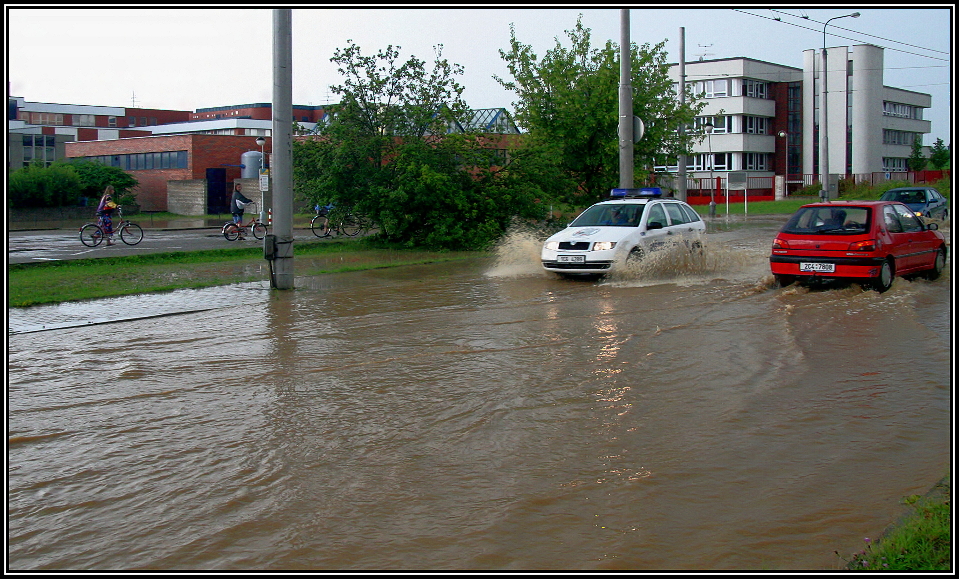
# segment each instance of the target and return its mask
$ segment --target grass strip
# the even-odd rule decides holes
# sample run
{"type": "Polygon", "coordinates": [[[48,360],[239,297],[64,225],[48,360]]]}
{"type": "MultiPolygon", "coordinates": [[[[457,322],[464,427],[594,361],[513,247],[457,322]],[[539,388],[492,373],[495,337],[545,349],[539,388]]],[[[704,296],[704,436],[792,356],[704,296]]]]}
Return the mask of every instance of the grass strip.
{"type": "Polygon", "coordinates": [[[903,499],[904,503],[913,507],[912,511],[896,524],[892,526],[875,542],[865,538],[866,546],[860,552],[853,554],[851,559],[842,558],[847,564],[848,570],[917,571],[951,571],[951,479],[946,477],[930,493],[923,497],[916,495],[903,499]]]}
{"type": "MultiPolygon", "coordinates": [[[[8,265],[8,307],[26,307],[34,305],[213,286],[253,281],[269,280],[269,263],[264,259],[260,247],[186,252],[170,252],[121,257],[70,260],[8,265]]],[[[431,263],[476,257],[484,254],[476,252],[434,252],[393,247],[365,240],[347,240],[298,244],[294,255],[294,275],[304,276],[431,263]]]]}

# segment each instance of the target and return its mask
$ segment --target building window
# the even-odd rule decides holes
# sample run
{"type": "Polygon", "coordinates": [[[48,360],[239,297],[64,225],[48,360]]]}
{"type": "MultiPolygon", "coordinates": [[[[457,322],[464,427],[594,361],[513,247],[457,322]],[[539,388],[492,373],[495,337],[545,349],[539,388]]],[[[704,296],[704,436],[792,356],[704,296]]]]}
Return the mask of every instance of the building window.
{"type": "Polygon", "coordinates": [[[696,94],[703,93],[705,98],[713,98],[729,96],[728,91],[728,79],[714,79],[716,80],[698,81],[692,85],[696,94]]]}
{"type": "Polygon", "coordinates": [[[769,155],[764,153],[743,153],[743,170],[765,171],[769,170],[769,155]]]}
{"type": "Polygon", "coordinates": [[[883,170],[889,172],[904,172],[908,171],[907,158],[897,158],[883,157],[883,170]]]}
{"type": "Polygon", "coordinates": [[[131,127],[135,127],[137,124],[137,117],[131,115],[128,119],[128,126],[131,127]]]}
{"type": "Polygon", "coordinates": [[[23,162],[25,166],[35,163],[42,163],[46,166],[48,166],[57,160],[56,151],[56,137],[53,135],[23,135],[22,141],[23,147],[23,162]]]}
{"type": "Polygon", "coordinates": [[[73,126],[95,126],[95,115],[89,114],[73,114],[71,122],[73,126]]]}
{"type": "Polygon", "coordinates": [[[120,168],[127,171],[132,171],[156,169],[188,169],[188,151],[166,151],[168,152],[144,153],[138,153],[119,155],[109,155],[88,157],[84,159],[120,168]]]}
{"type": "Polygon", "coordinates": [[[883,129],[883,144],[911,146],[917,137],[921,139],[921,133],[917,133],[906,131],[901,131],[889,129],[883,129]]]}
{"type": "Polygon", "coordinates": [[[722,171],[731,170],[732,164],[731,153],[713,153],[712,155],[705,153],[688,157],[693,164],[687,164],[687,170],[700,171],[722,171]],[[709,162],[712,158],[712,163],[709,162]]]}
{"type": "Polygon", "coordinates": [[[766,99],[768,98],[768,83],[763,82],[750,79],[743,79],[742,90],[742,96],[752,97],[766,99]]]}
{"type": "Polygon", "coordinates": [[[883,101],[883,115],[910,119],[922,120],[922,108],[895,102],[883,101]]]}
{"type": "Polygon", "coordinates": [[[63,125],[63,114],[47,113],[30,113],[31,121],[30,119],[31,124],[42,125],[63,125]]]}
{"type": "Polygon", "coordinates": [[[743,116],[743,132],[749,134],[768,134],[768,118],[763,117],[743,116]]]}
{"type": "Polygon", "coordinates": [[[109,116],[108,119],[108,126],[111,127],[116,127],[117,125],[117,117],[115,116],[109,116]]]}
{"type": "Polygon", "coordinates": [[[732,133],[732,117],[727,115],[725,116],[716,116],[698,117],[694,119],[693,128],[693,132],[705,133],[705,125],[710,122],[713,126],[712,134],[721,134],[732,133]]]}

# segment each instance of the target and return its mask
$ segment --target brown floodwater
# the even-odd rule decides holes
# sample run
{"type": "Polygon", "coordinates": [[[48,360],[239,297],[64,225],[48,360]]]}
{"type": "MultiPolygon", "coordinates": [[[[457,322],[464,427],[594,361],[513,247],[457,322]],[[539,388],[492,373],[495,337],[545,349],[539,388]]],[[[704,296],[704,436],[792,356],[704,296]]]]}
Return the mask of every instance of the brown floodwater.
{"type": "Polygon", "coordinates": [[[773,288],[767,258],[778,223],[758,221],[713,231],[701,257],[672,252],[601,281],[569,281],[542,273],[537,257],[542,236],[516,231],[492,258],[297,278],[295,291],[271,291],[266,282],[10,311],[8,342],[8,569],[14,570],[838,570],[847,558],[904,512],[901,497],[926,491],[951,468],[951,273],[934,282],[898,279],[885,295],[851,286],[773,288]]]}

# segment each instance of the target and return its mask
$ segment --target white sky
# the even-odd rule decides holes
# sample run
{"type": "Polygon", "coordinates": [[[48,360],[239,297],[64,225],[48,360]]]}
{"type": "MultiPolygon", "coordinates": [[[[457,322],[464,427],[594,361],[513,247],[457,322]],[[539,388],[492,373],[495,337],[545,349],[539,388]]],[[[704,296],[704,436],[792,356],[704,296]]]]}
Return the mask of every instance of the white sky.
{"type": "MultiPolygon", "coordinates": [[[[136,107],[185,110],[272,101],[272,8],[58,8],[6,5],[7,75],[9,94],[37,102],[127,107],[136,107]]],[[[827,46],[872,43],[885,48],[885,85],[933,95],[931,108],[924,117],[932,122],[932,133],[924,142],[930,146],[937,137],[952,144],[952,32],[955,22],[951,4],[919,9],[893,9],[850,6],[817,8],[725,8],[699,7],[631,8],[631,42],[655,44],[665,39],[669,62],[679,61],[679,27],[685,27],[687,61],[708,58],[745,57],[801,68],[803,49],[822,47],[824,21],[858,10],[862,17],[833,20],[828,26],[827,46]]],[[[607,40],[620,44],[620,7],[581,9],[562,4],[557,8],[537,8],[492,7],[472,8],[294,8],[293,13],[293,104],[317,105],[335,101],[327,87],[342,82],[329,58],[351,39],[369,56],[388,45],[399,46],[401,62],[411,56],[432,62],[434,45],[444,44],[443,57],[466,68],[459,82],[465,86],[465,99],[472,108],[512,107],[515,97],[491,78],[495,74],[509,80],[508,70],[498,51],[508,49],[510,24],[514,22],[518,39],[541,56],[559,40],[569,47],[565,31],[573,28],[579,13],[597,48],[607,40]]]]}

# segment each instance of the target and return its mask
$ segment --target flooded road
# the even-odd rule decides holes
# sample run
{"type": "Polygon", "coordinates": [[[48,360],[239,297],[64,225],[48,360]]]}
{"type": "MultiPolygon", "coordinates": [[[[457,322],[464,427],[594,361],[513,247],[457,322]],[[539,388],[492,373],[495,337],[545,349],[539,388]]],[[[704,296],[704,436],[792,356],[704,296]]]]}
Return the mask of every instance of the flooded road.
{"type": "Polygon", "coordinates": [[[11,311],[8,357],[8,565],[10,570],[817,570],[842,567],[834,551],[849,555],[902,514],[901,497],[926,491],[951,468],[951,273],[934,282],[898,280],[885,295],[850,287],[821,290],[771,288],[767,256],[778,223],[760,223],[711,233],[704,257],[672,256],[600,282],[567,281],[544,274],[538,263],[538,237],[517,232],[489,259],[298,278],[294,292],[269,291],[267,282],[88,303],[95,326],[70,304],[11,311]],[[37,327],[37,319],[75,317],[54,331],[37,327]]]}

